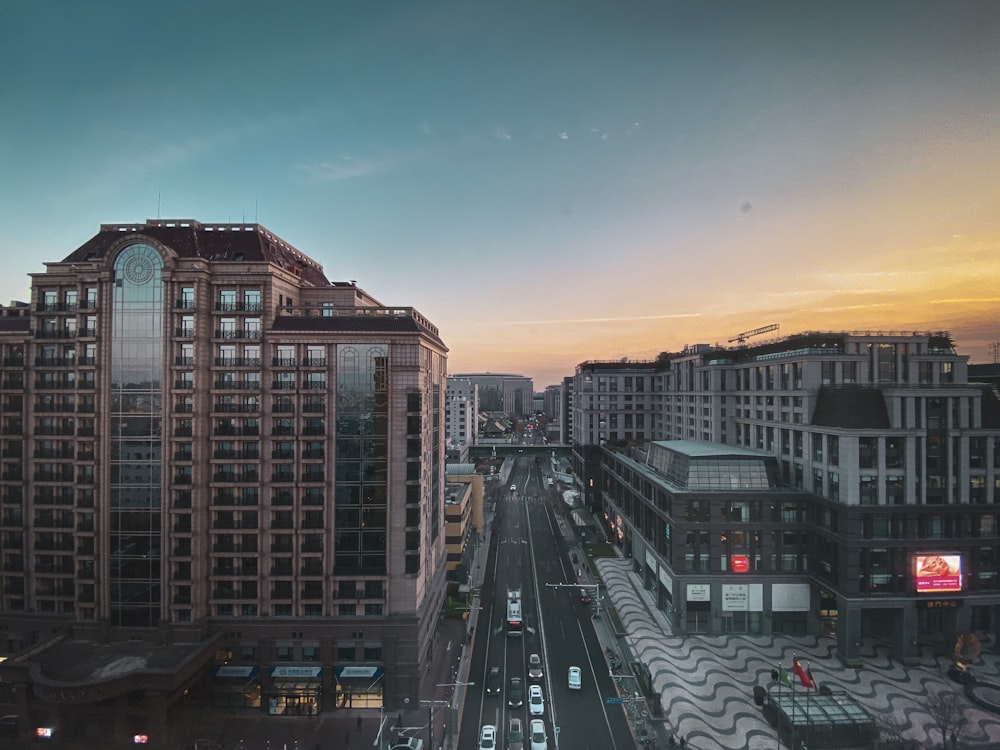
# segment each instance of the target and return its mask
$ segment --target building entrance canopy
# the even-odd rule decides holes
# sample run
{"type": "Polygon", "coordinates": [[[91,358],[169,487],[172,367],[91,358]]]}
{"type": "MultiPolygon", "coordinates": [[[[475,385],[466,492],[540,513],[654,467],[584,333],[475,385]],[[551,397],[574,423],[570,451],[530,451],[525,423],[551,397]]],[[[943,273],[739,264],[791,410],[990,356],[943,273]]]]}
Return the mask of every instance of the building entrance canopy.
{"type": "Polygon", "coordinates": [[[793,747],[803,743],[810,748],[830,748],[871,747],[878,736],[874,720],[848,693],[811,690],[798,690],[772,687],[768,695],[768,704],[764,713],[772,723],[777,723],[777,729],[787,744],[793,747]]]}

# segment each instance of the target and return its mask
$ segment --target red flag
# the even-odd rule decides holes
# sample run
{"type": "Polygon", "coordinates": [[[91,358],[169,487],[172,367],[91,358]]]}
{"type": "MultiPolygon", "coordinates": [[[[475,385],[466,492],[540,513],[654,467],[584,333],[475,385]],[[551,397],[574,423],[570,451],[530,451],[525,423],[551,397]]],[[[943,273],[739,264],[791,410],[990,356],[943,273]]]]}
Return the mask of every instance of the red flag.
{"type": "Polygon", "coordinates": [[[798,677],[802,685],[807,688],[814,688],[815,684],[810,674],[801,664],[796,657],[793,662],[793,671],[798,677]]]}

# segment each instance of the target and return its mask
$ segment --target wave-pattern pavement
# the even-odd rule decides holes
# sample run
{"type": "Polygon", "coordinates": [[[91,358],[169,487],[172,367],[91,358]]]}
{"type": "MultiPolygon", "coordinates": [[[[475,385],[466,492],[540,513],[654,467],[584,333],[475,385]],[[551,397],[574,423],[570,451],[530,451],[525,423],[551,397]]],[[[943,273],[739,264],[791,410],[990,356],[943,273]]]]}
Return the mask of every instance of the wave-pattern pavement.
{"type": "MultiPolygon", "coordinates": [[[[949,660],[941,655],[923,654],[918,665],[906,666],[891,658],[887,645],[874,639],[863,639],[861,651],[863,667],[845,667],[838,658],[833,638],[769,636],[676,636],[664,629],[665,618],[652,610],[648,592],[644,591],[628,560],[605,558],[597,561],[598,571],[625,631],[625,639],[635,659],[647,665],[669,726],[694,750],[772,750],[778,745],[773,730],[753,701],[753,687],[770,685],[772,671],[781,665],[790,670],[795,657],[809,665],[817,681],[835,691],[846,691],[876,719],[889,719],[904,737],[928,746],[941,744],[941,736],[926,706],[928,697],[951,691],[961,697],[964,717],[961,739],[964,746],[1000,742],[1000,716],[988,712],[967,699],[961,687],[948,678],[949,660]]],[[[975,671],[982,678],[1000,685],[1000,657],[984,654],[975,671]]]]}

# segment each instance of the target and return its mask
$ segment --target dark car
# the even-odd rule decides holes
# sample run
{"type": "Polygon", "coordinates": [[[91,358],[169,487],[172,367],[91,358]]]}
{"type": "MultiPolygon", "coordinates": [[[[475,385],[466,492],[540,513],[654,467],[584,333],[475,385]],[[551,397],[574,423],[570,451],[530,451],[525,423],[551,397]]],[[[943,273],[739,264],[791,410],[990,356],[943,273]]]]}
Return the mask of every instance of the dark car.
{"type": "Polygon", "coordinates": [[[517,708],[523,706],[523,687],[521,677],[513,677],[509,679],[508,696],[507,701],[510,708],[517,708]]]}
{"type": "Polygon", "coordinates": [[[589,590],[585,588],[580,588],[580,602],[583,604],[591,604],[593,600],[591,594],[589,590]]]}
{"type": "Polygon", "coordinates": [[[507,750],[523,750],[524,744],[524,738],[523,725],[521,719],[517,717],[512,717],[509,721],[506,734],[507,744],[507,750]]]}
{"type": "Polygon", "coordinates": [[[489,694],[498,694],[501,692],[502,684],[502,680],[500,668],[496,666],[490,668],[487,676],[486,693],[489,694]]]}
{"type": "Polygon", "coordinates": [[[528,663],[528,676],[531,681],[540,681],[543,676],[543,671],[542,662],[539,655],[536,653],[529,654],[528,663]]]}

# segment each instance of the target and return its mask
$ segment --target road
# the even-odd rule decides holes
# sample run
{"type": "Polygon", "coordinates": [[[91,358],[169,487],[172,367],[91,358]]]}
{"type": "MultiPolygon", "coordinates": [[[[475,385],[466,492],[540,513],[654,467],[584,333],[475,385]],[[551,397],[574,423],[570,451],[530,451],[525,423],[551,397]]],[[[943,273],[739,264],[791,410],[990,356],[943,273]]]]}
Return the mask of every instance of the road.
{"type": "Polygon", "coordinates": [[[546,498],[542,474],[530,459],[520,458],[510,479],[516,490],[508,490],[497,503],[487,567],[482,590],[482,607],[468,679],[476,683],[466,692],[458,750],[475,750],[483,724],[495,724],[498,732],[497,749],[506,748],[508,718],[520,716],[526,733],[530,722],[527,703],[527,654],[540,653],[544,663],[542,686],[545,701],[544,720],[550,750],[562,747],[578,750],[630,750],[635,747],[621,705],[606,705],[604,697],[618,695],[610,679],[605,654],[592,625],[590,605],[581,604],[576,571],[557,527],[558,522],[546,498]],[[522,590],[524,633],[516,638],[506,633],[506,597],[509,587],[522,590]],[[511,677],[520,677],[525,688],[525,706],[508,707],[508,686],[511,677]],[[486,695],[487,673],[492,666],[501,666],[504,687],[500,695],[486,695]],[[579,666],[582,672],[582,690],[570,690],[567,685],[568,667],[579,666]]]}

